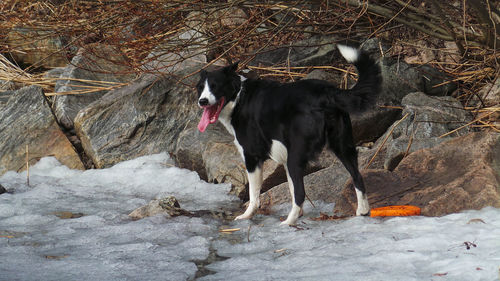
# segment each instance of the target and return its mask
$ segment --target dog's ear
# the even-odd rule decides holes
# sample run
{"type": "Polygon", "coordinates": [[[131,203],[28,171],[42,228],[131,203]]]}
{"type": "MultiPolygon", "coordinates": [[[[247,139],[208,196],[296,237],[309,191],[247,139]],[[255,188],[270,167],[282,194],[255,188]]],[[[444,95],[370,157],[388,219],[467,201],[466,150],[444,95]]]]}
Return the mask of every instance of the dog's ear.
{"type": "Polygon", "coordinates": [[[201,78],[205,78],[207,74],[207,71],[205,69],[201,69],[200,72],[200,74],[201,78]]]}
{"type": "Polygon", "coordinates": [[[225,73],[236,72],[238,68],[239,61],[237,62],[232,64],[224,68],[225,73]]]}

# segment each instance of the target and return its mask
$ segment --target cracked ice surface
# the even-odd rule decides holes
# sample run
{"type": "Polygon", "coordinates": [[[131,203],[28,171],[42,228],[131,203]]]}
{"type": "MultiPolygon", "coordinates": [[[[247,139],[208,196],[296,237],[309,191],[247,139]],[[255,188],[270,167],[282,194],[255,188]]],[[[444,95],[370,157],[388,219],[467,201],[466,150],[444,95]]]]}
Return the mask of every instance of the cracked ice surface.
{"type": "Polygon", "coordinates": [[[422,217],[410,217],[385,219],[361,217],[332,221],[313,221],[308,218],[332,210],[333,205],[317,202],[314,208],[306,201],[306,216],[300,219],[297,228],[279,226],[279,216],[285,216],[290,205],[277,206],[271,215],[259,215],[250,221],[225,222],[206,217],[200,218],[177,217],[168,219],[160,215],[136,221],[129,220],[127,214],[153,199],[173,195],[178,199],[182,207],[189,210],[233,210],[238,201],[235,197],[227,195],[230,186],[209,184],[201,181],[196,173],[173,167],[167,155],[163,153],[124,162],[107,169],[82,171],[71,170],[61,165],[53,158],[45,158],[30,169],[30,187],[26,186],[26,173],[8,172],[0,178],[0,182],[9,192],[0,196],[0,280],[193,280],[198,269],[194,260],[205,260],[214,251],[228,259],[218,259],[205,266],[213,274],[201,276],[202,280],[497,280],[500,263],[500,210],[493,208],[459,213],[438,218],[422,217]],[[53,213],[59,211],[83,213],[82,217],[62,220],[53,213]],[[220,234],[218,228],[241,228],[232,234],[220,234]]]}

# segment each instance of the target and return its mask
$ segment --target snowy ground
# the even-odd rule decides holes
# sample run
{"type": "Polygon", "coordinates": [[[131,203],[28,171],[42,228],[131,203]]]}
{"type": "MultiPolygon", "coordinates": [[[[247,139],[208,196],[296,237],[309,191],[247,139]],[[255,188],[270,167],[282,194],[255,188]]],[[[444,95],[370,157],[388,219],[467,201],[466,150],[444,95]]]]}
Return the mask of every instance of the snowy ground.
{"type": "Polygon", "coordinates": [[[480,211],[469,211],[439,218],[417,217],[382,219],[359,217],[338,221],[312,221],[308,217],[318,215],[319,211],[330,211],[333,206],[316,202],[316,209],[306,202],[306,216],[300,220],[297,228],[279,226],[279,215],[286,215],[288,206],[279,206],[271,216],[258,216],[252,221],[227,222],[208,217],[198,218],[179,217],[168,219],[161,215],[136,221],[129,220],[127,214],[153,199],[173,195],[178,199],[182,207],[189,210],[234,210],[238,203],[236,198],[226,195],[229,186],[207,184],[200,180],[196,173],[172,167],[166,154],[159,154],[121,163],[109,169],[83,171],[71,170],[61,165],[53,158],[44,158],[30,170],[30,186],[26,186],[26,173],[9,172],[0,178],[0,183],[10,192],[0,195],[0,280],[191,280],[196,278],[203,280],[498,280],[500,265],[500,209],[486,208],[480,211]],[[61,211],[76,214],[77,218],[61,219],[61,211]],[[241,228],[232,234],[220,233],[218,229],[241,228]]]}

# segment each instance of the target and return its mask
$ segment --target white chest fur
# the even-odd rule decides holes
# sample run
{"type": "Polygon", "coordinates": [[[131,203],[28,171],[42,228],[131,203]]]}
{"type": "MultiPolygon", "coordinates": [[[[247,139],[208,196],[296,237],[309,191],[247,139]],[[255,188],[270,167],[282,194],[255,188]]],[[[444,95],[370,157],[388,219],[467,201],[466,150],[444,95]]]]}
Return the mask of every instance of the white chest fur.
{"type": "Polygon", "coordinates": [[[232,101],[228,103],[227,104],[221,112],[219,116],[219,120],[224,126],[229,133],[234,136],[234,143],[243,159],[244,161],[245,159],[243,149],[242,147],[237,140],[234,128],[231,123],[231,117],[236,103],[232,101]]]}

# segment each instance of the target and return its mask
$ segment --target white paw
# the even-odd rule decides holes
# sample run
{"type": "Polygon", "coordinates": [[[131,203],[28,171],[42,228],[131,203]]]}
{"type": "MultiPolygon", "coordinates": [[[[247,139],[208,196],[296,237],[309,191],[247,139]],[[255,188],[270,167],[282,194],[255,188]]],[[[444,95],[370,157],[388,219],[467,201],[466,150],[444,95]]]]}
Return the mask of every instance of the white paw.
{"type": "Polygon", "coordinates": [[[357,197],[357,205],[356,216],[365,216],[369,214],[370,210],[369,204],[366,193],[364,193],[355,188],[356,193],[357,197]]]}
{"type": "Polygon", "coordinates": [[[233,220],[240,220],[249,219],[253,217],[253,215],[252,214],[248,214],[244,213],[244,214],[238,216],[233,220]]]}
{"type": "Polygon", "coordinates": [[[370,210],[369,204],[367,199],[365,198],[359,201],[358,202],[358,206],[356,212],[356,216],[365,216],[369,214],[370,210]]]}
{"type": "Polygon", "coordinates": [[[299,217],[302,213],[302,208],[294,204],[293,203],[292,209],[289,214],[286,220],[281,223],[281,225],[296,225],[296,223],[299,217]]]}
{"type": "Polygon", "coordinates": [[[257,212],[258,208],[258,203],[256,204],[249,204],[249,205],[246,210],[243,214],[236,217],[235,220],[249,219],[253,217],[253,215],[257,212]]]}
{"type": "Polygon", "coordinates": [[[288,219],[280,223],[280,226],[292,226],[296,225],[296,223],[297,219],[293,220],[292,218],[292,220],[287,218],[288,219]]]}

